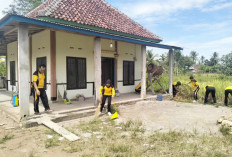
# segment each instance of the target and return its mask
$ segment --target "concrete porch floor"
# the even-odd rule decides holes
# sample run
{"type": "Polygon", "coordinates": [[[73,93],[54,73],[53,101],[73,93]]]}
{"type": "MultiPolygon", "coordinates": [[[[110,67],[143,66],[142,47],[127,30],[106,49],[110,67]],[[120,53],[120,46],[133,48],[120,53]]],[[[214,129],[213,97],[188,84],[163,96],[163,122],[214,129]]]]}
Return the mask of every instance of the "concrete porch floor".
{"type": "MultiPolygon", "coordinates": [[[[50,102],[49,104],[51,109],[52,109],[55,111],[51,114],[49,114],[49,115],[56,114],[74,112],[76,110],[80,110],[83,108],[89,109],[93,109],[97,106],[94,106],[94,99],[92,98],[88,98],[84,101],[72,101],[72,104],[70,105],[64,104],[64,102],[53,102],[55,103],[50,102]]],[[[19,112],[20,114],[20,108],[18,107],[13,107],[12,104],[12,92],[7,91],[3,89],[0,89],[0,110],[1,110],[7,113],[9,117],[13,119],[17,122],[20,122],[20,117],[19,112]]],[[[115,101],[116,105],[127,104],[132,104],[138,101],[141,101],[140,94],[132,93],[127,93],[125,94],[120,94],[120,96],[119,97],[115,97],[115,101]]],[[[34,116],[33,105],[33,97],[30,97],[30,115],[29,119],[34,118],[32,117],[36,118],[36,116],[34,116]]],[[[39,108],[42,115],[47,115],[43,112],[44,110],[44,108],[41,101],[40,100],[39,108]]],[[[147,93],[147,99],[154,99],[157,97],[153,95],[152,94],[152,93],[147,93]]]]}

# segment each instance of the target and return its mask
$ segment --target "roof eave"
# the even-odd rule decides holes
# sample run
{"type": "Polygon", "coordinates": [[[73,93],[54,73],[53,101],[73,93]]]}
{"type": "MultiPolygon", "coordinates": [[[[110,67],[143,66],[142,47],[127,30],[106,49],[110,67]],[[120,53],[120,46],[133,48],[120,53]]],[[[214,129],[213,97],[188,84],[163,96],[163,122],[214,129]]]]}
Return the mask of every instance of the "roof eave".
{"type": "Polygon", "coordinates": [[[143,40],[139,39],[116,35],[112,34],[104,33],[86,29],[82,29],[71,26],[54,23],[40,20],[26,17],[12,14],[8,14],[0,20],[0,29],[12,21],[16,21],[40,26],[52,28],[68,31],[84,34],[101,37],[104,38],[110,38],[108,39],[123,41],[138,44],[154,47],[156,47],[166,49],[177,49],[182,50],[184,49],[180,47],[167,45],[159,44],[157,42],[162,42],[159,39],[156,43],[143,40]]]}

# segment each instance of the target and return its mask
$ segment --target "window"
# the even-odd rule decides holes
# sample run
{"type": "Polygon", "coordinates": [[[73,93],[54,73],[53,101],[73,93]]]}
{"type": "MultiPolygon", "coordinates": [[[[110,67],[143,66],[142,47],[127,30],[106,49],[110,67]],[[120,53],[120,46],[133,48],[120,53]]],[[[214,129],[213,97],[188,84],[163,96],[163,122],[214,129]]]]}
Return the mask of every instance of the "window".
{"type": "Polygon", "coordinates": [[[10,85],[14,86],[16,85],[15,81],[16,82],[15,67],[15,61],[10,61],[10,85]]]}
{"type": "Polygon", "coordinates": [[[129,85],[134,85],[134,62],[132,61],[123,61],[123,84],[124,86],[129,85]]]}
{"type": "Polygon", "coordinates": [[[87,59],[83,58],[67,57],[67,89],[86,89],[86,60],[87,59]]]}

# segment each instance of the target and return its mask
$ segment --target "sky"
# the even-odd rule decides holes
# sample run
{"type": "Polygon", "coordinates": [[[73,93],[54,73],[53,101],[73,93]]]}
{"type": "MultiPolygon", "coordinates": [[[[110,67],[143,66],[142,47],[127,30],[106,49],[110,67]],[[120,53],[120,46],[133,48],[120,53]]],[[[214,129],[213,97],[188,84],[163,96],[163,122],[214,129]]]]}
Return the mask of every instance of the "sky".
{"type": "MultiPolygon", "coordinates": [[[[210,58],[214,52],[218,52],[220,56],[230,53],[232,50],[232,0],[106,0],[106,1],[131,18],[149,30],[153,33],[159,36],[163,39],[162,44],[166,44],[183,47],[184,48],[183,52],[186,56],[192,51],[196,51],[199,53],[199,57],[203,55],[207,58],[210,58]]],[[[14,0],[0,0],[0,18],[3,17],[2,10],[8,6],[14,0]]],[[[166,53],[168,50],[148,48],[149,49],[153,49],[153,52],[157,54],[166,53]]]]}

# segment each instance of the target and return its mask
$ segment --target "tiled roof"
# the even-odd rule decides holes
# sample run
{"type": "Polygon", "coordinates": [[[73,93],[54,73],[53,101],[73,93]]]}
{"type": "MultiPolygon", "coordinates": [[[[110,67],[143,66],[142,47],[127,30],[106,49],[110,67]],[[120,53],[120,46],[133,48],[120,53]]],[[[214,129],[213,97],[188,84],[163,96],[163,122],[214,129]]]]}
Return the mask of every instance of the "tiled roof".
{"type": "Polygon", "coordinates": [[[127,16],[116,9],[107,3],[103,0],[47,0],[47,1],[29,13],[28,12],[27,17],[34,18],[48,17],[51,19],[57,19],[70,22],[79,24],[92,26],[105,29],[124,33],[129,34],[140,37],[156,40],[158,42],[163,40],[149,31],[131,19],[127,16]]]}

